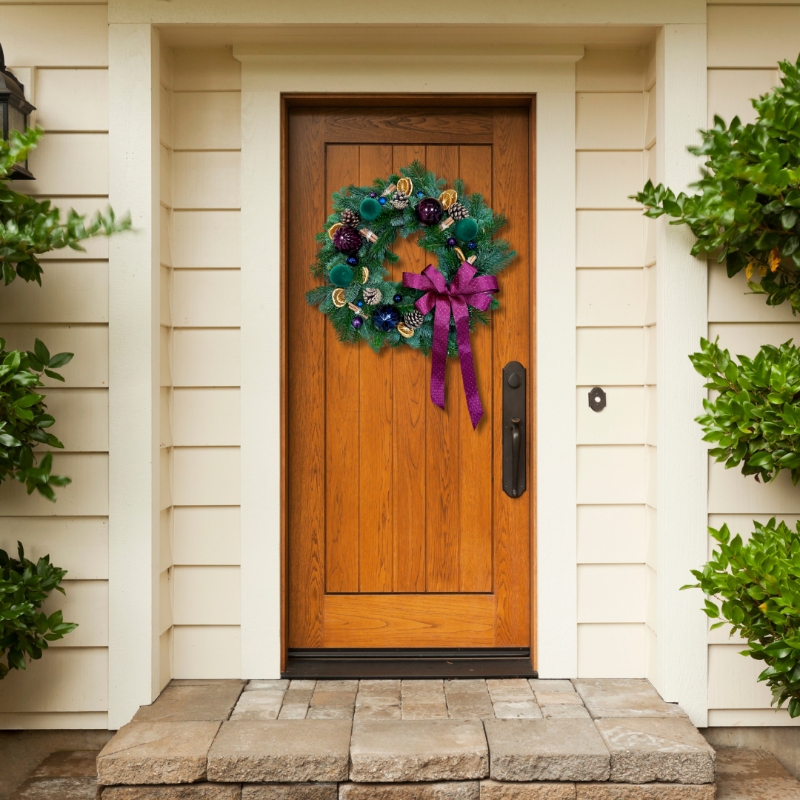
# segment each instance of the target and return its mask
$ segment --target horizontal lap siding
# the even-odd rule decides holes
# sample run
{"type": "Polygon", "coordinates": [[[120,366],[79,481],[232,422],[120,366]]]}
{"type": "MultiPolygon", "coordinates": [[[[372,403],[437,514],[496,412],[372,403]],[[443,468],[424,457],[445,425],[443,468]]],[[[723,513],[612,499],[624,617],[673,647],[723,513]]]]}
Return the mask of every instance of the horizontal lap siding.
{"type": "Polygon", "coordinates": [[[174,495],[174,388],[174,351],[175,283],[172,254],[174,217],[173,198],[174,160],[173,156],[174,130],[173,57],[171,49],[164,47],[160,49],[159,91],[160,181],[160,309],[160,445],[159,590],[159,683],[163,688],[174,674],[174,561],[173,557],[174,521],[173,499],[174,495]]]}
{"type": "MultiPolygon", "coordinates": [[[[103,238],[86,243],[85,251],[57,251],[43,256],[43,287],[17,280],[12,285],[0,288],[0,333],[11,347],[31,348],[35,337],[41,338],[52,352],[74,351],[74,360],[62,370],[66,383],[47,380],[46,401],[57,422],[52,431],[64,442],[65,451],[55,450],[54,472],[71,476],[73,484],[58,490],[58,501],[53,505],[37,495],[29,498],[19,483],[0,486],[0,547],[10,551],[20,539],[33,560],[49,553],[53,562],[67,570],[66,597],[54,592],[43,607],[47,613],[60,609],[66,618],[80,626],[22,672],[13,672],[0,683],[0,728],[105,728],[108,698],[108,242],[103,238]]],[[[6,63],[26,81],[26,89],[37,107],[36,120],[48,132],[29,160],[37,181],[19,185],[19,189],[84,214],[106,207],[108,190],[108,133],[107,10],[104,5],[10,5],[0,2],[6,63]]]]}
{"type": "Polygon", "coordinates": [[[577,352],[576,375],[577,406],[578,638],[578,674],[582,677],[643,677],[646,673],[646,573],[647,431],[648,399],[645,383],[650,359],[645,326],[648,306],[646,227],[640,208],[629,196],[641,189],[647,170],[645,143],[648,103],[645,81],[646,52],[640,49],[620,50],[587,49],[585,58],[577,65],[576,193],[577,235],[577,352]],[[607,407],[599,414],[588,407],[588,390],[599,385],[607,394],[607,407]]]}
{"type": "Polygon", "coordinates": [[[239,66],[228,50],[173,50],[172,93],[172,235],[171,244],[172,300],[171,439],[173,456],[172,511],[173,608],[172,619],[173,676],[177,678],[237,678],[240,673],[240,427],[240,295],[240,93],[239,66]]]}
{"type": "MultiPolygon", "coordinates": [[[[800,49],[800,3],[780,5],[741,4],[708,6],[708,103],[710,124],[715,114],[728,121],[736,115],[744,122],[754,121],[756,114],[749,100],[764,93],[778,82],[777,61],[784,58],[794,61],[800,49]]],[[[728,279],[723,265],[709,263],[709,339],[719,337],[720,344],[735,354],[753,355],[763,343],[779,344],[790,338],[797,340],[800,328],[786,305],[770,309],[758,295],[748,295],[743,275],[728,279]]],[[[763,665],[738,654],[742,647],[723,630],[709,632],[709,725],[789,725],[798,723],[789,719],[787,712],[770,709],[770,694],[765,684],[756,682],[763,665]]],[[[743,477],[738,470],[724,470],[724,465],[709,462],[709,525],[716,528],[727,522],[733,531],[749,536],[754,518],[763,521],[776,514],[794,525],[800,514],[800,495],[785,473],[768,486],[743,477]]]]}

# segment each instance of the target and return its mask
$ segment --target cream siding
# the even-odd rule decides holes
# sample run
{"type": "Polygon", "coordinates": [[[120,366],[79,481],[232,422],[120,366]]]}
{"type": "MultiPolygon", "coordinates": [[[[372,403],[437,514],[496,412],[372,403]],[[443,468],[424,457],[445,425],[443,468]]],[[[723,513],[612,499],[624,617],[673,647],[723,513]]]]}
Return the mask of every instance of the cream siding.
{"type": "Polygon", "coordinates": [[[228,47],[215,50],[175,49],[173,55],[171,116],[173,120],[172,197],[174,212],[172,261],[173,287],[173,414],[174,476],[173,493],[174,627],[172,637],[174,657],[173,678],[237,678],[240,674],[240,457],[240,420],[239,391],[241,368],[239,243],[240,95],[239,66],[228,47]]]}
{"type": "MultiPolygon", "coordinates": [[[[11,552],[22,539],[28,556],[35,559],[49,553],[53,561],[67,570],[66,597],[56,594],[47,600],[45,611],[62,610],[66,619],[80,623],[78,628],[23,672],[13,672],[0,683],[0,728],[103,728],[107,726],[108,684],[108,295],[107,241],[91,241],[85,251],[53,252],[46,260],[42,288],[17,279],[11,286],[0,288],[0,333],[12,347],[32,348],[34,337],[42,338],[52,353],[69,349],[76,357],[63,371],[65,384],[48,381],[48,406],[58,421],[53,430],[65,443],[65,451],[55,451],[54,471],[71,476],[73,483],[59,491],[55,505],[37,496],[28,497],[19,483],[0,486],[0,546],[11,552]]],[[[31,156],[31,167],[38,181],[21,185],[21,190],[52,198],[61,207],[90,212],[105,206],[108,192],[108,138],[107,11],[104,5],[0,5],[0,28],[8,66],[26,83],[26,91],[39,109],[37,119],[48,134],[31,156]]]]}
{"type": "MultiPolygon", "coordinates": [[[[160,538],[158,573],[159,685],[173,678],[235,678],[241,676],[240,409],[241,360],[240,69],[229,48],[163,49],[160,68],[161,283],[160,538]]],[[[577,65],[576,133],[577,507],[577,671],[582,677],[647,677],[656,683],[656,299],[655,228],[629,198],[655,172],[657,87],[653,48],[594,46],[577,65]],[[595,385],[606,389],[609,406],[599,415],[588,409],[587,391],[595,385]]],[[[0,332],[12,346],[29,347],[37,335],[54,351],[69,349],[77,356],[64,371],[67,382],[47,389],[67,451],[56,456],[57,469],[74,478],[54,506],[8,485],[0,487],[0,545],[8,549],[20,537],[32,558],[47,553],[68,570],[67,597],[48,601],[82,626],[27,671],[0,682],[0,727],[106,727],[108,703],[108,244],[97,239],[85,251],[48,255],[43,288],[16,283],[0,289],[0,332]]],[[[83,212],[104,206],[108,188],[107,8],[102,5],[4,3],[0,0],[2,38],[8,63],[28,85],[48,136],[32,157],[33,191],[83,212]]],[[[767,90],[777,80],[776,58],[794,58],[800,48],[800,4],[773,5],[710,5],[708,15],[709,113],[753,119],[747,98],[767,90]]],[[[785,308],[771,309],[713,264],[709,270],[709,333],[735,352],[753,353],[762,342],[796,338],[797,324],[785,308]]],[[[787,714],[770,711],[767,692],[753,680],[757,664],[737,656],[738,647],[719,631],[708,634],[710,725],[785,725],[787,714]]],[[[800,501],[786,476],[767,488],[714,465],[709,470],[709,524],[729,523],[744,534],[753,515],[798,518],[800,501]]]]}
{"type": "Polygon", "coordinates": [[[578,676],[585,677],[644,677],[648,674],[651,615],[647,614],[655,583],[646,562],[648,483],[648,468],[653,458],[647,423],[654,364],[649,346],[650,278],[646,244],[646,226],[639,207],[629,196],[640,190],[647,174],[653,140],[650,116],[652,89],[645,76],[653,54],[644,49],[589,49],[577,66],[576,168],[577,264],[577,537],[578,676]],[[587,392],[596,385],[607,393],[607,407],[599,413],[589,409],[587,392]]]}
{"type": "MultiPolygon", "coordinates": [[[[716,113],[728,121],[736,114],[745,122],[752,122],[757,114],[748,100],[769,90],[778,80],[777,59],[795,60],[800,49],[800,3],[773,6],[744,3],[736,6],[710,5],[708,11],[708,108],[710,125],[716,113]]],[[[709,264],[708,303],[709,339],[719,337],[721,345],[735,354],[753,355],[763,343],[779,344],[791,338],[798,339],[798,326],[787,305],[770,309],[759,296],[748,294],[743,274],[728,280],[724,268],[713,261],[709,264]]],[[[765,684],[756,682],[763,665],[738,654],[742,647],[723,630],[709,632],[708,676],[709,725],[795,725],[786,712],[770,709],[770,694],[765,684]]],[[[709,463],[709,526],[718,527],[727,522],[733,531],[746,535],[752,530],[752,519],[764,521],[773,515],[783,516],[789,524],[794,524],[800,511],[800,495],[784,472],[775,483],[764,486],[720,464],[709,463]]]]}
{"type": "Polygon", "coordinates": [[[160,51],[159,76],[160,216],[160,298],[159,318],[161,370],[160,375],[160,467],[159,542],[159,647],[158,682],[160,687],[165,686],[174,675],[173,631],[174,613],[174,562],[173,553],[174,519],[173,496],[174,468],[174,390],[173,386],[174,366],[175,280],[173,271],[172,244],[174,238],[173,221],[174,129],[173,56],[171,48],[162,47],[160,51]]]}

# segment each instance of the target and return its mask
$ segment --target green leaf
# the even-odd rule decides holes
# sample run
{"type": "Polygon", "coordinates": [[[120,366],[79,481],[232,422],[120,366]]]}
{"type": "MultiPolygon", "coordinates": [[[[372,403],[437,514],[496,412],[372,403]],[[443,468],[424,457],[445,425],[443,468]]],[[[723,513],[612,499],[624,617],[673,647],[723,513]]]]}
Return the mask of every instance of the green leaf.
{"type": "Polygon", "coordinates": [[[43,364],[48,364],[50,360],[50,353],[46,346],[38,339],[35,339],[34,352],[37,359],[43,364]]]}

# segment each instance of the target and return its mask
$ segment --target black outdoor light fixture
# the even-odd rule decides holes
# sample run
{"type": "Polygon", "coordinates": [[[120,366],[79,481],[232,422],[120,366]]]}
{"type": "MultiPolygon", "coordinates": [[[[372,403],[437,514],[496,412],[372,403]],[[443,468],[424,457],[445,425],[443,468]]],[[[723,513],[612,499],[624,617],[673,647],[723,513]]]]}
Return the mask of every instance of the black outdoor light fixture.
{"type": "MultiPolygon", "coordinates": [[[[4,54],[0,44],[0,121],[2,125],[2,138],[8,141],[11,131],[15,130],[23,134],[26,129],[29,115],[36,108],[25,99],[23,85],[6,69],[4,54]]],[[[19,163],[12,168],[11,175],[15,180],[33,180],[34,178],[28,168],[27,158],[24,163],[19,163]]]]}

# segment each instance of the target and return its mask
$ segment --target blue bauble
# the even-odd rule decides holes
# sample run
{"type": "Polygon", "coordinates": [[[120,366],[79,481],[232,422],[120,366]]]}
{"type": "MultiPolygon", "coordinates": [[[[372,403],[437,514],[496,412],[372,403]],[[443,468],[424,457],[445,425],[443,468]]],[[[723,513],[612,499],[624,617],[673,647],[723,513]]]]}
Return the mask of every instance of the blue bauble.
{"type": "Polygon", "coordinates": [[[401,294],[395,294],[393,297],[393,302],[397,303],[401,303],[403,298],[401,294]]]}
{"type": "Polygon", "coordinates": [[[385,205],[386,203],[386,199],[385,197],[381,197],[379,198],[379,202],[381,205],[385,205]]]}
{"type": "Polygon", "coordinates": [[[358,307],[363,307],[364,304],[363,301],[359,300],[357,303],[358,307]]]}
{"type": "Polygon", "coordinates": [[[355,266],[358,264],[358,260],[355,256],[351,256],[347,258],[347,263],[351,266],[355,266]]]}
{"type": "Polygon", "coordinates": [[[477,246],[476,243],[471,241],[471,242],[468,243],[468,249],[472,250],[476,249],[477,246]]]}
{"type": "Polygon", "coordinates": [[[420,198],[424,197],[424,192],[420,191],[417,192],[417,197],[420,198]]]}
{"type": "Polygon", "coordinates": [[[389,332],[395,328],[400,321],[400,314],[394,307],[386,305],[382,305],[375,308],[372,317],[373,325],[380,331],[385,332],[389,332]]]}

